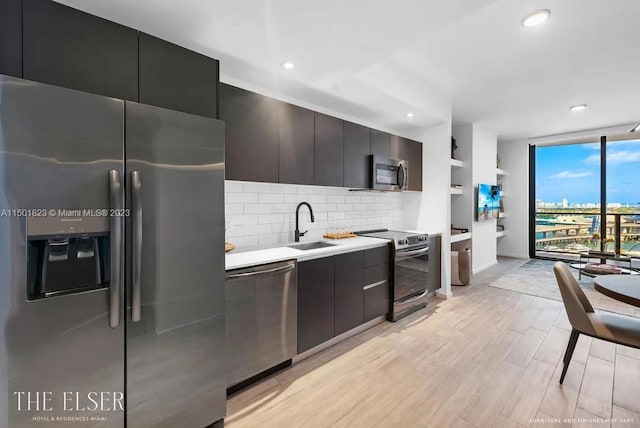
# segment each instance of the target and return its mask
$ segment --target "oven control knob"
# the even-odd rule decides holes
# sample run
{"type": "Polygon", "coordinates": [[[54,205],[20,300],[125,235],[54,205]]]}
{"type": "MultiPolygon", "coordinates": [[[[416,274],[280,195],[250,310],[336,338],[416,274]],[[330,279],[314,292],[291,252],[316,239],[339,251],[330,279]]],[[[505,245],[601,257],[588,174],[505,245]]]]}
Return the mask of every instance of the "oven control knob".
{"type": "Polygon", "coordinates": [[[419,241],[425,241],[427,240],[427,236],[425,235],[420,235],[419,237],[419,241]]]}
{"type": "Polygon", "coordinates": [[[401,245],[408,245],[409,243],[407,239],[400,239],[399,241],[398,239],[398,244],[401,245]]]}

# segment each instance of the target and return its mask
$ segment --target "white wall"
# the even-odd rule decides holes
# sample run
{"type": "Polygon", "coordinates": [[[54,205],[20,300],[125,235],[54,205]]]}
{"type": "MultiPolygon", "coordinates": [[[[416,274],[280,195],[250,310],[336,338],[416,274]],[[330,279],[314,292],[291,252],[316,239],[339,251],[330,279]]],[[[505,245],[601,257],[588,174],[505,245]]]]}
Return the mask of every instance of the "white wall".
{"type": "MultiPolygon", "coordinates": [[[[497,145],[497,135],[493,132],[474,122],[473,127],[473,137],[472,160],[473,189],[477,189],[478,184],[496,184],[497,180],[496,169],[497,145]]],[[[482,222],[475,222],[472,231],[472,264],[474,273],[478,272],[496,263],[497,263],[496,220],[490,220],[482,222]]]]}
{"type": "Polygon", "coordinates": [[[455,194],[451,195],[451,223],[454,227],[472,229],[474,221],[474,211],[475,201],[472,172],[473,166],[472,160],[473,138],[473,124],[464,123],[453,126],[453,135],[457,141],[456,159],[465,162],[464,167],[451,167],[451,183],[459,184],[464,186],[463,194],[455,194]]]}
{"type": "Polygon", "coordinates": [[[450,200],[450,179],[451,175],[450,160],[451,122],[448,121],[429,129],[419,138],[423,143],[423,191],[418,193],[403,193],[403,218],[404,228],[408,230],[414,229],[428,232],[430,233],[442,233],[442,279],[441,288],[437,293],[442,296],[447,296],[451,295],[450,276],[450,225],[451,221],[450,200]]]}
{"type": "Polygon", "coordinates": [[[226,241],[234,244],[240,250],[261,249],[294,242],[295,212],[298,203],[304,201],[309,202],[314,212],[315,222],[311,223],[307,207],[300,207],[300,231],[310,230],[300,241],[312,241],[322,239],[322,235],[330,231],[353,230],[363,230],[379,228],[401,228],[403,223],[402,198],[404,194],[397,193],[363,192],[351,192],[346,188],[232,181],[225,180],[225,193],[226,241]]]}
{"type": "Polygon", "coordinates": [[[502,222],[505,226],[505,237],[498,239],[498,255],[522,258],[528,258],[528,233],[529,221],[528,217],[529,207],[529,144],[527,140],[512,140],[508,141],[499,141],[497,150],[501,160],[501,167],[509,174],[503,178],[503,191],[508,195],[503,198],[504,211],[509,214],[502,222]]]}

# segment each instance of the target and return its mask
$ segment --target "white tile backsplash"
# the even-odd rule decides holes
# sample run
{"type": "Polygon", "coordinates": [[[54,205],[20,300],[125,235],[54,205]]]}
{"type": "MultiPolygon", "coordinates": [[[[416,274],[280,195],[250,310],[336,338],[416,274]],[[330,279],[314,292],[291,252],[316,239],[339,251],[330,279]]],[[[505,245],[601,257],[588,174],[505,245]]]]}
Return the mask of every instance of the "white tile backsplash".
{"type": "Polygon", "coordinates": [[[357,230],[380,228],[399,228],[402,224],[402,199],[400,193],[376,193],[350,192],[347,188],[247,182],[225,180],[226,240],[241,250],[259,249],[293,242],[295,226],[295,210],[298,203],[304,201],[309,202],[314,212],[315,222],[310,224],[310,217],[306,207],[301,207],[300,224],[300,231],[310,230],[301,240],[312,241],[322,239],[322,235],[330,231],[357,230]]]}

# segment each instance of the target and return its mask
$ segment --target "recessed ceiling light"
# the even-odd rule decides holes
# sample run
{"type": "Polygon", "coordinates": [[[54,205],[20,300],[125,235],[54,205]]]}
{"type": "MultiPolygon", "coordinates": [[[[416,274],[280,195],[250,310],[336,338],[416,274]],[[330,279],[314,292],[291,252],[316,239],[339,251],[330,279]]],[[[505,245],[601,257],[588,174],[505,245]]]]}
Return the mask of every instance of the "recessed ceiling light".
{"type": "Polygon", "coordinates": [[[281,64],[281,66],[285,69],[290,70],[294,68],[295,67],[292,61],[286,61],[281,64]]]}
{"type": "Polygon", "coordinates": [[[570,111],[575,112],[577,112],[585,110],[587,106],[586,104],[580,104],[578,105],[574,105],[570,107],[570,111]]]}
{"type": "Polygon", "coordinates": [[[414,113],[410,112],[409,111],[406,115],[407,118],[412,118],[414,117],[414,113]]]}
{"type": "Polygon", "coordinates": [[[550,16],[550,9],[541,9],[532,12],[523,17],[521,22],[523,27],[531,27],[539,25],[547,21],[550,16]]]}

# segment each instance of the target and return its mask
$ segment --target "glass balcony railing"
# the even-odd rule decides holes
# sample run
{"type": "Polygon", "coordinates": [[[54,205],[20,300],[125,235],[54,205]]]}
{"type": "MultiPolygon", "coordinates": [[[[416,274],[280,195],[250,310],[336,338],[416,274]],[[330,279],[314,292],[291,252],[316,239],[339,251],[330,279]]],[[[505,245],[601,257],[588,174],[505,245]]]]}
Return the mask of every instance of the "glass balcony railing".
{"type": "Polygon", "coordinates": [[[605,224],[602,223],[600,214],[593,211],[536,211],[535,233],[536,256],[573,260],[579,259],[579,254],[590,250],[603,251],[640,258],[640,212],[620,213],[607,214],[605,224]]]}

